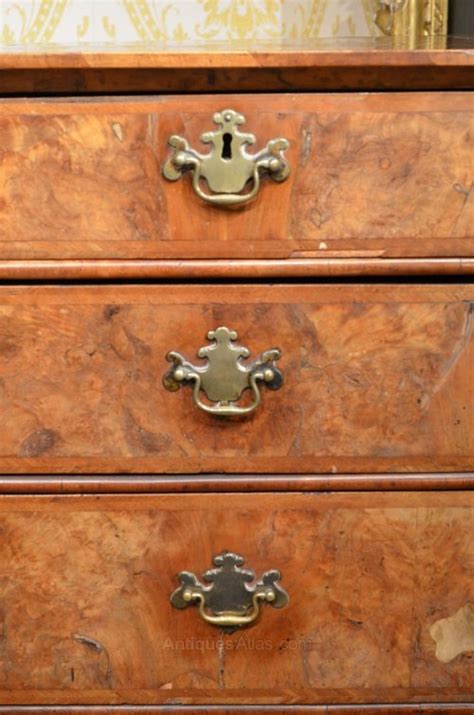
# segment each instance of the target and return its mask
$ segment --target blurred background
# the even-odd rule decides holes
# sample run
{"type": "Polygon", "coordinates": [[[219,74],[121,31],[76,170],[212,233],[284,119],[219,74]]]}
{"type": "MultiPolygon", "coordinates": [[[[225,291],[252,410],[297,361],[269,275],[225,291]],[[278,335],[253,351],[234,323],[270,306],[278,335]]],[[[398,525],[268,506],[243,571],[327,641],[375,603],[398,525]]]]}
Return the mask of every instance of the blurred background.
{"type": "Polygon", "coordinates": [[[84,43],[118,43],[147,42],[204,44],[211,41],[271,40],[285,42],[320,38],[357,37],[416,34],[428,36],[445,33],[448,28],[456,34],[467,35],[472,31],[474,0],[188,0],[0,0],[0,45],[25,47],[40,44],[80,45],[84,43]]]}

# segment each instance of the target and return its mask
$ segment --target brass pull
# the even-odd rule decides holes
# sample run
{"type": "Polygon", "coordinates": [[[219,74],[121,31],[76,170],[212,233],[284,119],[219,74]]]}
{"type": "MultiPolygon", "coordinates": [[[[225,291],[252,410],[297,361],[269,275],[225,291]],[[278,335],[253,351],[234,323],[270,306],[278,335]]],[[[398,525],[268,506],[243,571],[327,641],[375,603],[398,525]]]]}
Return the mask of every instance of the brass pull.
{"type": "Polygon", "coordinates": [[[198,367],[189,362],[178,352],[170,351],[165,358],[172,363],[172,368],[163,378],[164,387],[171,391],[177,390],[184,382],[193,383],[193,396],[195,404],[206,413],[221,416],[242,416],[253,412],[261,402],[261,398],[258,382],[262,382],[269,388],[275,390],[281,386],[283,378],[275,363],[281,356],[280,349],[274,348],[266,351],[248,365],[244,365],[240,359],[249,357],[249,349],[232,343],[239,337],[236,332],[223,326],[208,332],[207,336],[210,341],[215,341],[212,345],[200,348],[197,353],[199,358],[207,358],[207,364],[198,367]],[[235,404],[245,390],[252,390],[253,396],[251,404],[243,406],[235,404]],[[201,397],[201,390],[205,393],[212,404],[205,403],[201,397]]]}
{"type": "Polygon", "coordinates": [[[245,145],[256,143],[255,135],[242,133],[236,128],[246,121],[244,116],[230,109],[214,113],[213,120],[220,127],[218,130],[204,133],[201,137],[202,142],[213,146],[209,154],[203,155],[191,148],[185,138],[177,135],[172,135],[167,142],[173,151],[163,167],[163,174],[166,179],[176,182],[188,169],[193,172],[193,187],[196,194],[203,200],[209,203],[227,207],[246,203],[254,199],[259,190],[261,174],[266,173],[279,183],[288,177],[290,169],[283,152],[290,144],[285,138],[277,138],[269,141],[264,149],[252,155],[246,152],[245,145]],[[201,179],[206,180],[208,186],[213,193],[206,193],[201,186],[201,179]],[[240,193],[250,180],[253,184],[251,190],[245,194],[240,193]]]}
{"type": "Polygon", "coordinates": [[[255,575],[252,570],[241,568],[244,563],[244,558],[237,554],[226,551],[213,557],[214,568],[203,573],[203,580],[212,585],[204,586],[192,572],[183,571],[177,576],[182,585],[171,595],[171,603],[176,608],[181,609],[198,604],[199,615],[207,623],[229,629],[233,629],[245,626],[257,620],[260,612],[260,602],[267,602],[277,609],[287,605],[289,601],[288,593],[277,583],[281,576],[278,570],[270,570],[264,573],[259,580],[255,581],[255,575]]]}

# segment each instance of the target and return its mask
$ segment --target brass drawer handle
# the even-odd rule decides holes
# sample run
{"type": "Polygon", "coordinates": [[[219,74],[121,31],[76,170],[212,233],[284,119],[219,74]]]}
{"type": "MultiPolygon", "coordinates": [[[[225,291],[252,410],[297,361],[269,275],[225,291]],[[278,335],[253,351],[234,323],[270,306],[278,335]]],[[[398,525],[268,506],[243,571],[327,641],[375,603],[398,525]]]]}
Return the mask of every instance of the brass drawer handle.
{"type": "Polygon", "coordinates": [[[176,182],[187,169],[193,172],[193,187],[196,194],[206,202],[222,206],[229,206],[247,203],[253,199],[259,191],[261,174],[266,173],[279,183],[288,177],[290,169],[283,152],[290,144],[285,138],[277,138],[269,141],[264,149],[252,155],[246,152],[245,145],[256,143],[255,135],[242,133],[236,128],[246,121],[244,116],[230,109],[214,113],[213,120],[220,127],[218,130],[204,133],[201,137],[202,142],[213,146],[209,154],[203,155],[191,148],[185,138],[177,135],[172,135],[167,142],[173,151],[163,167],[163,174],[166,179],[176,182]],[[212,193],[206,193],[201,186],[201,179],[205,179],[212,193]],[[253,183],[251,190],[245,194],[240,193],[251,179],[253,183]]]}
{"type": "Polygon", "coordinates": [[[189,362],[178,352],[170,351],[165,358],[172,363],[172,369],[162,378],[165,388],[174,392],[185,382],[193,383],[193,396],[195,404],[206,413],[221,416],[242,416],[253,412],[261,402],[261,398],[258,382],[262,382],[269,388],[275,390],[280,388],[283,380],[282,375],[274,363],[281,357],[280,349],[274,348],[266,351],[248,365],[244,365],[240,359],[249,357],[249,349],[232,343],[238,338],[237,332],[223,326],[208,332],[207,336],[210,341],[215,341],[212,345],[200,348],[197,353],[199,358],[207,358],[207,364],[198,367],[189,362]],[[245,390],[252,390],[253,396],[251,404],[243,406],[235,404],[245,390]],[[205,403],[201,398],[201,390],[205,393],[212,404],[205,403]]]}
{"type": "Polygon", "coordinates": [[[183,571],[177,576],[182,585],[171,595],[170,601],[175,608],[183,609],[190,605],[198,605],[198,612],[202,619],[212,625],[233,629],[245,626],[257,620],[260,612],[260,602],[266,602],[276,608],[282,608],[288,604],[289,596],[277,582],[281,577],[279,570],[271,570],[264,572],[260,579],[255,582],[255,575],[252,570],[241,568],[244,563],[244,557],[227,551],[213,557],[214,568],[203,573],[203,580],[211,584],[205,587],[192,572],[183,571]]]}

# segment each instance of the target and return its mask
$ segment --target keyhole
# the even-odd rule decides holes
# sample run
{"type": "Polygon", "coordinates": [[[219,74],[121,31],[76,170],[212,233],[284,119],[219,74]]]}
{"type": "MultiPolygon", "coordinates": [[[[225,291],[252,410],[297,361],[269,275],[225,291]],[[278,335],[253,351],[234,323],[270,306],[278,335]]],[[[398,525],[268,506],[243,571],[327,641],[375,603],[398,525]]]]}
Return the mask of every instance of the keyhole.
{"type": "Polygon", "coordinates": [[[231,146],[233,138],[232,134],[228,133],[223,133],[223,144],[221,157],[225,160],[229,160],[232,159],[232,151],[231,146]]]}

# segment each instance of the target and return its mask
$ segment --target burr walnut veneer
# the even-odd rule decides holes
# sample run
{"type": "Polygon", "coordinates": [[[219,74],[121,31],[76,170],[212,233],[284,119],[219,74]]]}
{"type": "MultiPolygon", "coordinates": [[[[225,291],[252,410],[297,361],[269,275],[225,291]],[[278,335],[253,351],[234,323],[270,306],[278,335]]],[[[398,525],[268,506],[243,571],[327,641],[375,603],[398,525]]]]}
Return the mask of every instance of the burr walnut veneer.
{"type": "Polygon", "coordinates": [[[474,257],[473,198],[470,189],[474,151],[472,145],[472,96],[469,92],[366,93],[278,94],[262,98],[257,95],[240,95],[64,100],[5,100],[0,103],[0,129],[2,156],[0,183],[1,256],[5,259],[134,259],[325,258],[332,256],[359,258],[474,257]],[[160,171],[169,153],[167,142],[172,133],[184,134],[196,149],[205,149],[198,137],[213,127],[212,114],[227,106],[247,117],[242,131],[251,131],[263,142],[275,136],[284,136],[291,143],[286,153],[292,171],[282,184],[268,182],[255,201],[239,210],[222,211],[195,198],[189,181],[165,182],[160,171]]]}
{"type": "Polygon", "coordinates": [[[408,51],[390,49],[386,42],[353,41],[346,47],[257,48],[252,51],[131,51],[0,55],[0,575],[0,714],[285,713],[299,714],[473,713],[474,685],[474,332],[474,262],[472,50],[462,41],[408,51]],[[235,203],[255,188],[254,201],[225,207],[200,199],[203,181],[219,203],[235,203]]]}
{"type": "Polygon", "coordinates": [[[463,472],[474,459],[473,304],[473,285],[253,285],[125,285],[1,287],[0,292],[0,364],[2,368],[0,466],[2,473],[114,473],[119,472],[158,473],[239,472],[254,473],[463,472]],[[256,353],[274,343],[283,351],[280,363],[285,385],[276,393],[264,392],[260,408],[245,420],[217,420],[195,408],[186,387],[176,394],[163,390],[164,356],[173,347],[194,358],[209,328],[224,323],[239,329],[239,341],[256,353]]]}
{"type": "Polygon", "coordinates": [[[462,629],[473,619],[467,603],[472,585],[472,492],[427,493],[204,494],[139,496],[83,496],[3,497],[0,501],[0,525],[4,542],[0,567],[2,590],[2,625],[8,635],[0,684],[9,703],[53,703],[205,703],[268,704],[295,703],[394,702],[425,699],[469,700],[472,696],[469,655],[463,651],[462,629]],[[225,549],[246,553],[258,572],[277,562],[292,600],[286,610],[267,609],[256,627],[223,636],[198,619],[193,610],[172,613],[168,595],[174,590],[176,565],[200,572],[208,567],[208,554],[225,549]],[[445,624],[447,614],[457,622],[445,624]]]}

